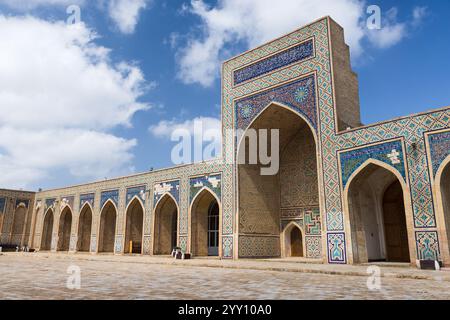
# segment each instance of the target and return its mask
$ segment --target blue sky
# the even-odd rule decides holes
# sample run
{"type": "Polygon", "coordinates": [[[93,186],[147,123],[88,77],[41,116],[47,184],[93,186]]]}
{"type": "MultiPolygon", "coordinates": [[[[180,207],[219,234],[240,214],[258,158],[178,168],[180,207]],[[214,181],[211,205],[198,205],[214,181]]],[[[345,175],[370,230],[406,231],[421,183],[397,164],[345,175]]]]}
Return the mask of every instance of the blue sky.
{"type": "MultiPolygon", "coordinates": [[[[19,115],[0,122],[0,137],[4,142],[0,142],[0,170],[6,174],[0,180],[0,187],[33,189],[56,187],[148,170],[172,166],[171,150],[175,143],[169,140],[170,129],[189,126],[193,119],[201,117],[212,127],[216,126],[220,117],[220,82],[218,71],[220,61],[292,30],[327,13],[346,26],[348,44],[352,46],[353,71],[359,74],[362,121],[366,124],[450,105],[450,91],[448,87],[450,44],[448,40],[450,4],[445,1],[383,1],[363,2],[355,0],[322,1],[284,0],[276,2],[286,7],[277,11],[270,0],[224,1],[105,0],[101,1],[25,0],[20,8],[14,1],[0,0],[0,27],[9,26],[2,34],[2,45],[16,48],[0,59],[14,59],[17,49],[22,59],[16,62],[19,69],[30,54],[30,66],[18,75],[12,71],[0,80],[7,84],[6,93],[0,93],[0,108],[4,112],[19,115]],[[46,85],[54,87],[62,75],[55,70],[50,77],[35,74],[53,68],[63,72],[66,64],[58,55],[59,41],[71,43],[68,60],[80,53],[72,38],[85,40],[82,57],[73,58],[80,66],[73,69],[73,83],[69,92],[60,92],[65,98],[74,92],[72,109],[64,109],[68,103],[59,105],[59,90],[54,92],[32,109],[28,109],[36,98],[21,103],[21,96],[46,95],[46,85]],[[60,41],[67,16],[66,9],[71,3],[79,4],[85,29],[60,41]],[[367,15],[364,10],[373,3],[382,9],[382,29],[375,35],[361,26],[367,15]],[[108,72],[95,67],[92,88],[111,76],[112,84],[92,92],[86,65],[93,67],[100,58],[108,72]],[[41,125],[38,120],[25,125],[16,119],[20,117],[54,118],[53,108],[62,114],[41,125]],[[42,85],[37,91],[35,81],[15,87],[10,82],[23,83],[29,69],[42,85]],[[57,52],[44,68],[34,68],[43,61],[35,55],[46,56],[46,50],[53,50],[57,52]],[[18,137],[24,132],[38,137],[31,145],[18,137]],[[105,123],[87,120],[83,113],[97,117],[107,114],[105,123]],[[89,56],[89,43],[97,50],[93,58],[89,56]],[[80,122],[73,123],[65,114],[74,115],[80,122]],[[97,33],[94,39],[86,35],[86,30],[97,33]],[[102,150],[102,147],[117,148],[118,152],[102,150]],[[118,90],[125,83],[131,83],[128,89],[118,90]],[[5,107],[9,101],[14,101],[14,108],[5,107]],[[303,10],[299,4],[308,5],[308,10],[303,10]],[[99,49],[109,48],[107,55],[99,49]],[[46,30],[34,35],[34,30],[46,30]],[[14,100],[3,98],[16,95],[14,100]],[[102,105],[105,98],[112,100],[102,105]],[[80,147],[86,152],[75,152],[80,147]]],[[[9,64],[0,62],[0,74],[9,64]]]]}

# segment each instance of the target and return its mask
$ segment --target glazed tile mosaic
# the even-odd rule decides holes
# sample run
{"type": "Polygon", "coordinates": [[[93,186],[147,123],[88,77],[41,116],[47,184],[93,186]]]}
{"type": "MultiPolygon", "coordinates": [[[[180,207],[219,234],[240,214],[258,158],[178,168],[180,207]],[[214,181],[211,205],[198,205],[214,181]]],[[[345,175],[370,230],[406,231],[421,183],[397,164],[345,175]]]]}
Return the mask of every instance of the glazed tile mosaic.
{"type": "Polygon", "coordinates": [[[94,207],[95,201],[95,194],[93,193],[89,193],[91,194],[84,194],[80,195],[80,203],[79,207],[82,208],[86,204],[84,203],[88,203],[92,206],[90,207],[94,207]]]}
{"type": "Polygon", "coordinates": [[[443,132],[429,135],[429,141],[431,157],[432,164],[433,170],[433,176],[435,176],[439,168],[443,162],[450,154],[450,131],[445,131],[447,132],[443,132]]]}
{"type": "Polygon", "coordinates": [[[314,50],[313,39],[306,42],[293,47],[275,55],[271,57],[243,68],[234,72],[234,81],[235,85],[257,77],[293,63],[304,60],[313,56],[314,54],[314,50]]]}

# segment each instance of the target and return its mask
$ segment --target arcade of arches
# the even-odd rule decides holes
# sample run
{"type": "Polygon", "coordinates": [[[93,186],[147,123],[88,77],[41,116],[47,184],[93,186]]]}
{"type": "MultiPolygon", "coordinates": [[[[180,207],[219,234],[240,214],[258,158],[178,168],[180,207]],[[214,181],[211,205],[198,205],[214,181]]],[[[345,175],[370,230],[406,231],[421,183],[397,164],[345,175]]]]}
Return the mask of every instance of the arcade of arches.
{"type": "Polygon", "coordinates": [[[125,242],[125,253],[131,253],[140,254],[142,251],[143,224],[144,212],[143,207],[140,201],[135,198],[130,203],[126,212],[126,219],[125,242]]]}
{"type": "Polygon", "coordinates": [[[11,241],[13,236],[17,237],[21,237],[23,236],[25,231],[24,229],[26,226],[26,221],[27,207],[23,205],[19,205],[15,211],[14,213],[12,229],[11,237],[11,241]]]}
{"type": "MultiPolygon", "coordinates": [[[[249,144],[252,138],[251,134],[246,133],[241,143],[239,151],[240,164],[238,170],[239,198],[239,235],[240,239],[239,252],[239,257],[251,257],[258,256],[263,257],[296,256],[305,254],[299,248],[300,236],[295,229],[291,232],[283,232],[282,226],[294,221],[302,224],[305,220],[305,213],[314,210],[319,213],[319,199],[316,148],[313,132],[305,120],[292,111],[273,103],[258,116],[249,129],[279,129],[279,172],[275,175],[260,175],[260,169],[264,167],[259,158],[257,164],[250,164],[250,153],[249,144]],[[289,242],[286,247],[296,248],[294,254],[281,252],[282,241],[289,242]],[[280,235],[284,235],[285,239],[280,239],[280,235]]],[[[272,146],[269,141],[268,151],[272,146]]],[[[318,230],[320,237],[320,226],[318,230]]]]}
{"type": "Polygon", "coordinates": [[[154,221],[154,246],[153,253],[156,255],[167,255],[172,252],[173,248],[177,247],[177,242],[178,234],[177,230],[178,220],[178,208],[174,199],[167,194],[161,198],[156,207],[154,221]]]}
{"type": "Polygon", "coordinates": [[[348,204],[351,228],[353,256],[355,263],[362,263],[379,261],[396,262],[410,262],[410,255],[403,189],[399,180],[392,172],[375,164],[369,164],[351,181],[348,190],[348,204]]]}
{"type": "Polygon", "coordinates": [[[115,246],[116,222],[117,218],[117,214],[116,207],[109,200],[104,206],[101,212],[100,217],[99,239],[98,248],[98,252],[108,252],[113,253],[115,246]]]}

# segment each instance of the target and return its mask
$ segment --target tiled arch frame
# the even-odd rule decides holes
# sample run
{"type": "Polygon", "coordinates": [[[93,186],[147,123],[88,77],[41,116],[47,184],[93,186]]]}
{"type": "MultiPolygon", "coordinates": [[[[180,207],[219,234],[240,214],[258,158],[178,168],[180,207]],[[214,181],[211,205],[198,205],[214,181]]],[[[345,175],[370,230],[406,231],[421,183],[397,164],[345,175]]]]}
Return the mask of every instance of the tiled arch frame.
{"type": "MultiPolygon", "coordinates": [[[[153,255],[155,251],[154,245],[155,247],[155,229],[156,213],[163,200],[166,198],[168,198],[172,199],[176,206],[177,210],[177,245],[180,246],[180,240],[181,236],[180,232],[181,224],[181,213],[179,201],[171,192],[164,192],[154,204],[154,206],[152,212],[152,236],[151,247],[150,251],[153,255]]],[[[183,244],[182,250],[186,250],[186,246],[184,245],[183,244]]]]}
{"type": "Polygon", "coordinates": [[[444,172],[450,165],[450,129],[444,129],[425,133],[424,135],[426,143],[428,164],[431,175],[432,187],[438,228],[437,233],[440,240],[441,248],[441,257],[445,265],[450,265],[450,245],[447,234],[448,233],[445,212],[441,187],[442,176],[444,172]]]}
{"type": "Polygon", "coordinates": [[[348,194],[352,181],[358,177],[360,173],[364,171],[368,166],[372,165],[385,170],[393,174],[400,183],[402,188],[405,211],[406,224],[407,228],[409,253],[410,253],[410,260],[413,264],[416,260],[418,255],[416,252],[416,244],[414,230],[414,221],[410,191],[408,180],[401,174],[399,170],[390,164],[373,158],[369,158],[357,167],[355,171],[350,176],[346,185],[342,185],[343,189],[342,191],[344,208],[344,219],[346,223],[346,229],[347,259],[350,264],[354,264],[354,259],[352,243],[353,239],[351,229],[351,223],[348,199],[348,194]]]}
{"type": "MultiPolygon", "coordinates": [[[[318,94],[317,99],[319,108],[318,123],[321,150],[322,166],[319,170],[322,177],[322,187],[325,195],[324,204],[324,211],[327,236],[326,247],[333,246],[336,250],[332,253],[328,250],[328,263],[347,263],[346,254],[346,234],[337,153],[341,150],[363,146],[368,144],[379,143],[392,139],[404,138],[406,161],[409,167],[406,176],[410,183],[415,229],[417,252],[424,252],[423,258],[432,259],[440,256],[439,240],[437,236],[437,226],[429,171],[427,167],[426,149],[423,134],[428,131],[450,127],[450,108],[446,108],[357,128],[339,132],[336,124],[335,99],[335,85],[333,81],[333,57],[330,32],[331,19],[326,17],[292,33],[230,60],[223,65],[223,111],[222,116],[224,132],[233,128],[236,117],[233,106],[234,101],[240,98],[285,84],[312,72],[317,72],[318,94]],[[315,42],[316,56],[306,61],[302,61],[264,75],[235,87],[233,85],[233,71],[282,50],[283,50],[312,37],[315,42]]],[[[225,158],[233,159],[232,142],[224,140],[225,158]]],[[[237,204],[237,196],[236,179],[233,180],[234,209],[237,204]]]]}
{"type": "Polygon", "coordinates": [[[102,201],[102,205],[99,209],[98,217],[97,222],[95,233],[97,236],[95,251],[97,254],[99,251],[99,242],[100,236],[101,222],[101,218],[104,210],[107,205],[110,204],[114,207],[116,216],[115,231],[115,238],[114,253],[116,254],[121,253],[122,240],[122,236],[118,235],[118,231],[120,227],[119,224],[120,215],[118,202],[117,204],[113,199],[109,198],[104,201],[102,201]]]}
{"type": "MultiPolygon", "coordinates": [[[[197,191],[193,194],[191,194],[192,196],[189,203],[188,219],[189,231],[187,243],[187,247],[189,252],[193,253],[192,232],[192,228],[191,226],[192,222],[192,213],[193,215],[192,209],[194,204],[199,196],[200,196],[204,193],[210,193],[217,202],[219,207],[219,242],[222,238],[222,244],[224,243],[223,226],[223,209],[221,197],[215,190],[207,186],[204,186],[197,191]]],[[[227,257],[223,251],[228,249],[223,246],[219,246],[219,257],[227,257]]]]}
{"type": "MultiPolygon", "coordinates": [[[[236,129],[244,130],[243,136],[239,141],[235,140],[235,149],[234,156],[237,158],[240,151],[240,147],[246,132],[252,125],[264,112],[270,108],[282,108],[290,111],[291,112],[307,125],[313,137],[316,150],[316,158],[317,168],[321,168],[322,164],[322,160],[320,156],[320,151],[321,147],[318,135],[317,123],[317,119],[311,118],[312,114],[309,115],[298,107],[282,102],[279,96],[274,95],[275,100],[256,108],[259,110],[253,114],[251,121],[248,122],[245,127],[241,128],[236,123],[236,129]]],[[[324,199],[323,188],[319,188],[322,183],[322,176],[318,175],[319,208],[321,225],[320,236],[322,240],[319,250],[321,246],[321,252],[325,252],[326,244],[323,240],[325,238],[325,234],[322,221],[325,221],[324,210],[324,199]]],[[[313,73],[289,83],[286,85],[290,86],[294,83],[300,83],[306,79],[313,79],[314,84],[316,80],[315,73],[313,73]]],[[[236,209],[237,233],[239,233],[239,193],[236,191],[236,209]]],[[[239,190],[239,165],[236,165],[234,173],[236,189],[239,190]]],[[[317,94],[315,88],[311,94],[314,98],[311,102],[313,103],[306,108],[317,110],[317,105],[315,101],[317,94]]],[[[304,246],[305,258],[306,256],[306,238],[302,228],[301,228],[304,239],[304,246]]],[[[280,249],[282,255],[284,251],[284,244],[281,243],[280,249]]],[[[240,244],[237,241],[236,246],[236,250],[237,252],[240,244]]],[[[268,91],[276,91],[277,87],[273,88],[268,91]]],[[[284,231],[282,230],[281,234],[284,238],[284,231]]],[[[236,106],[239,102],[235,102],[236,106]]],[[[283,241],[281,237],[279,241],[283,241]]],[[[293,87],[295,93],[295,87],[293,87]]]]}
{"type": "MultiPolygon", "coordinates": [[[[142,220],[142,231],[141,243],[143,244],[144,242],[144,233],[145,213],[146,212],[145,205],[145,201],[138,195],[133,195],[129,200],[127,195],[126,205],[124,209],[124,213],[122,219],[123,232],[122,243],[120,253],[123,249],[124,251],[126,246],[125,240],[126,242],[126,232],[127,216],[130,205],[135,201],[137,201],[141,207],[143,213],[142,220]]],[[[141,255],[144,251],[144,249],[142,244],[141,251],[141,255]]]]}

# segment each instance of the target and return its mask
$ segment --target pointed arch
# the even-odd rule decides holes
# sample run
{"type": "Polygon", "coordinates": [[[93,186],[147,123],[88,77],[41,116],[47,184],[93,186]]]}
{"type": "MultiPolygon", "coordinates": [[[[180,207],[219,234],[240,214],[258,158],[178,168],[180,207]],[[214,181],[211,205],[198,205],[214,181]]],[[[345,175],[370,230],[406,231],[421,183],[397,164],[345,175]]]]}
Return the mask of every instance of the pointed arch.
{"type": "Polygon", "coordinates": [[[436,216],[438,224],[438,231],[442,246],[442,250],[441,254],[445,265],[450,265],[450,154],[440,165],[436,173],[433,185],[434,185],[436,204],[436,216]]]}
{"type": "Polygon", "coordinates": [[[125,212],[124,223],[125,229],[124,246],[124,253],[130,253],[141,254],[142,252],[143,232],[145,211],[145,207],[139,196],[134,196],[129,202],[127,206],[125,212]]]}
{"type": "Polygon", "coordinates": [[[196,256],[221,256],[221,251],[220,240],[222,236],[222,205],[220,200],[215,193],[209,188],[205,186],[195,195],[191,202],[189,210],[189,221],[190,229],[189,244],[191,253],[196,256]],[[214,204],[217,204],[218,213],[216,211],[212,217],[210,210],[214,204]]]}
{"type": "Polygon", "coordinates": [[[367,168],[368,166],[373,165],[383,168],[389,171],[393,174],[395,175],[402,185],[403,188],[408,188],[407,182],[405,181],[403,177],[397,169],[390,165],[386,163],[376,159],[370,158],[360,165],[351,175],[348,180],[346,186],[345,184],[344,192],[347,192],[349,187],[351,183],[359,174],[361,172],[367,168]]]}
{"type": "Polygon", "coordinates": [[[168,192],[165,192],[156,203],[153,212],[153,229],[152,233],[153,237],[153,255],[166,255],[170,254],[174,247],[177,247],[179,242],[179,226],[180,210],[178,202],[172,194],[168,192]]]}
{"type": "Polygon", "coordinates": [[[12,245],[16,245],[21,246],[22,244],[23,239],[27,222],[27,214],[28,208],[26,204],[22,202],[15,208],[15,209],[13,217],[13,221],[11,231],[11,237],[10,242],[12,245]]]}
{"type": "Polygon", "coordinates": [[[82,252],[90,252],[90,247],[91,237],[93,222],[93,209],[90,203],[86,202],[82,207],[79,214],[78,219],[77,247],[77,251],[82,252]]]}
{"type": "Polygon", "coordinates": [[[345,225],[347,230],[347,249],[350,263],[365,263],[371,261],[413,262],[416,258],[412,204],[408,185],[398,170],[388,164],[375,159],[368,159],[353,172],[343,190],[343,201],[345,225]],[[388,196],[387,191],[393,192],[392,198],[388,196]],[[393,248],[395,241],[399,247],[393,248]],[[394,229],[398,232],[390,232],[394,229]],[[393,253],[397,250],[397,255],[393,253]]]}
{"type": "Polygon", "coordinates": [[[57,251],[67,251],[67,253],[70,249],[70,244],[71,234],[73,215],[70,206],[66,205],[62,211],[59,220],[58,238],[57,251]]]}
{"type": "Polygon", "coordinates": [[[45,212],[42,227],[41,239],[40,250],[43,251],[49,251],[53,248],[51,248],[52,244],[53,229],[54,221],[54,212],[52,208],[50,208],[45,212]]]}
{"type": "Polygon", "coordinates": [[[115,239],[117,227],[117,220],[118,212],[117,207],[112,199],[108,199],[104,204],[100,213],[100,221],[98,229],[99,240],[98,241],[98,252],[114,253],[115,243],[115,239]]]}
{"type": "Polygon", "coordinates": [[[280,102],[272,101],[263,108],[253,119],[243,131],[244,132],[243,136],[238,142],[236,150],[239,152],[242,141],[244,140],[245,134],[254,124],[269,108],[278,107],[283,108],[291,112],[296,115],[300,118],[306,123],[313,134],[314,140],[318,150],[319,143],[318,142],[317,131],[315,127],[314,127],[309,119],[301,113],[288,106],[287,105],[280,102]]]}
{"type": "Polygon", "coordinates": [[[258,257],[279,257],[283,255],[282,233],[280,227],[282,212],[291,208],[309,207],[320,212],[321,221],[325,221],[323,214],[324,202],[323,179],[319,172],[322,166],[320,154],[320,142],[317,135],[317,130],[310,120],[302,113],[278,102],[271,102],[257,114],[247,127],[237,143],[235,152],[237,160],[236,172],[237,202],[237,220],[236,227],[240,238],[236,250],[239,257],[245,258],[258,257]],[[247,159],[251,155],[246,153],[250,146],[247,140],[247,132],[251,129],[279,129],[279,148],[278,152],[279,168],[278,172],[271,176],[265,176],[261,174],[261,169],[265,167],[258,159],[257,164],[248,163],[247,159]],[[277,250],[258,250],[262,247],[267,247],[267,243],[277,250]],[[245,154],[246,162],[242,163],[245,154]]]}
{"type": "Polygon", "coordinates": [[[306,246],[305,233],[303,228],[295,221],[292,221],[286,225],[282,232],[282,257],[305,257],[306,250],[306,246]],[[297,239],[293,239],[292,233],[294,229],[298,229],[300,237],[297,239]]]}

